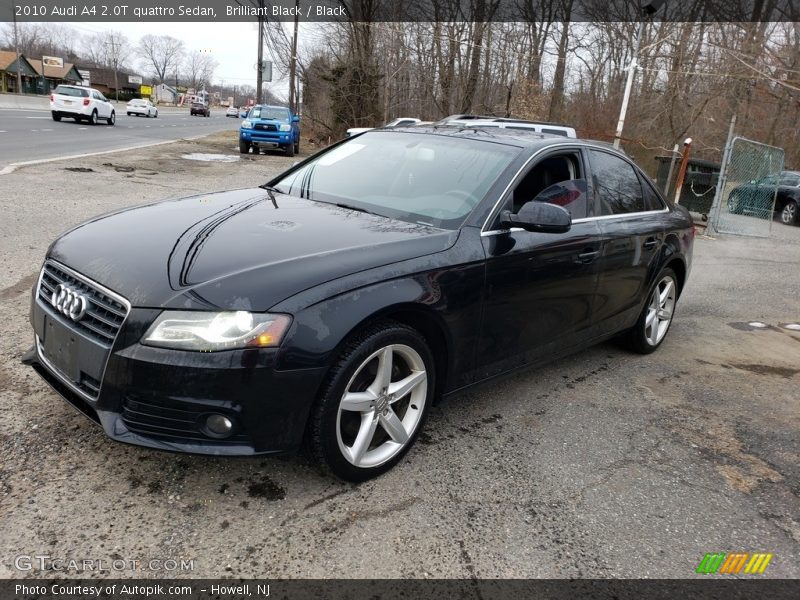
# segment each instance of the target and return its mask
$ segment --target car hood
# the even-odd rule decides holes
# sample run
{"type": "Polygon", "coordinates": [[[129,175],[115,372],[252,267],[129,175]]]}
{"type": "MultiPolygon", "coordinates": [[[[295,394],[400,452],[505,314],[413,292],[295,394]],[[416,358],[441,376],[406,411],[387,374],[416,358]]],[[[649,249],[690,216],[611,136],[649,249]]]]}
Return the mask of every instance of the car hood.
{"type": "Polygon", "coordinates": [[[264,189],[254,188],[204,195],[129,209],[95,218],[68,231],[51,245],[49,256],[127,298],[134,307],[215,308],[262,311],[303,290],[363,270],[446,250],[455,242],[458,233],[349,210],[332,205],[274,193],[275,203],[264,189]]]}

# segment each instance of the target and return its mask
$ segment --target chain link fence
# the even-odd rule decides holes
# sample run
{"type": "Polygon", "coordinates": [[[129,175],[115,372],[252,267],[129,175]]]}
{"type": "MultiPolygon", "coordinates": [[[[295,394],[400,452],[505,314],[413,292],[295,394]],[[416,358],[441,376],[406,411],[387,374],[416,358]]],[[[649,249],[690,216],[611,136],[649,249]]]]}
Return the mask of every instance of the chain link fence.
{"type": "Polygon", "coordinates": [[[777,189],[784,162],[784,150],[736,136],[727,148],[722,173],[718,181],[712,209],[712,226],[716,232],[738,235],[768,237],[770,233],[777,189]]]}

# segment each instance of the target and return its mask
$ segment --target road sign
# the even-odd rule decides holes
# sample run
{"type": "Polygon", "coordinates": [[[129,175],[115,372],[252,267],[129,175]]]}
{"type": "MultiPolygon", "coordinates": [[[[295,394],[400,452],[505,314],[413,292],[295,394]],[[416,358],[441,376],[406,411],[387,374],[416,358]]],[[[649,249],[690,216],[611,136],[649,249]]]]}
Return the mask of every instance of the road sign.
{"type": "Polygon", "coordinates": [[[80,83],[84,86],[90,86],[91,82],[90,71],[86,70],[78,70],[78,72],[82,79],[82,83],[80,83]]]}
{"type": "Polygon", "coordinates": [[[152,91],[152,86],[146,85],[141,85],[140,88],[140,95],[150,97],[148,96],[152,96],[153,90],[152,91]]]}
{"type": "Polygon", "coordinates": [[[128,78],[128,83],[141,85],[143,80],[141,76],[129,75],[128,78]]]}
{"type": "Polygon", "coordinates": [[[42,63],[44,66],[62,68],[64,67],[63,59],[59,57],[46,56],[42,56],[42,63]]]}

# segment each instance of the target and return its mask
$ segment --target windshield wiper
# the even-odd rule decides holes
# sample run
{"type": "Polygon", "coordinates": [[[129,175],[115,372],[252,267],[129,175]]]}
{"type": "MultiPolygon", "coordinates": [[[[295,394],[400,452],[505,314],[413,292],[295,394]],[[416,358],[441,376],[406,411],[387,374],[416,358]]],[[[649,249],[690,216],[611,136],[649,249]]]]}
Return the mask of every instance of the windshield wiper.
{"type": "Polygon", "coordinates": [[[363,208],[351,205],[344,203],[335,203],[335,206],[342,208],[364,213],[371,214],[377,214],[363,208]]]}
{"type": "Polygon", "coordinates": [[[279,190],[267,184],[264,184],[257,187],[266,190],[275,209],[279,208],[275,197],[274,192],[282,193],[279,190]]]}

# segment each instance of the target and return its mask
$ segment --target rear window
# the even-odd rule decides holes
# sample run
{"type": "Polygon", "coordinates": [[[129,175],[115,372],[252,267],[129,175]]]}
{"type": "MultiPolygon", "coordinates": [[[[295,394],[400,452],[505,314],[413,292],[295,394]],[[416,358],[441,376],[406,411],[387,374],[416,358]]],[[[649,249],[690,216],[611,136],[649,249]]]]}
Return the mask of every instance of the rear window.
{"type": "Polygon", "coordinates": [[[543,133],[556,135],[564,137],[568,137],[568,133],[566,131],[557,129],[546,128],[542,128],[541,131],[543,133]]]}
{"type": "Polygon", "coordinates": [[[88,97],[89,95],[86,89],[67,86],[60,85],[56,87],[54,93],[56,94],[75,97],[88,97]]]}

